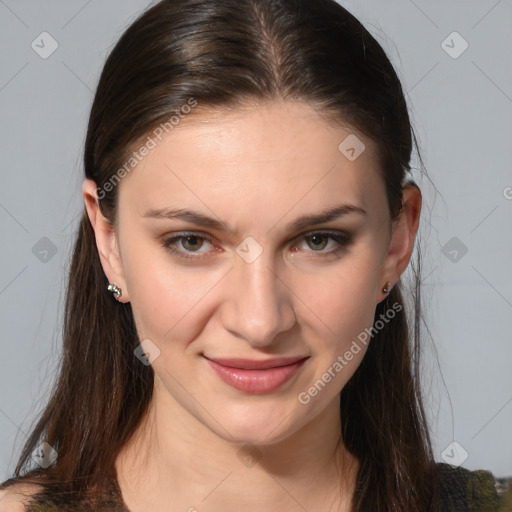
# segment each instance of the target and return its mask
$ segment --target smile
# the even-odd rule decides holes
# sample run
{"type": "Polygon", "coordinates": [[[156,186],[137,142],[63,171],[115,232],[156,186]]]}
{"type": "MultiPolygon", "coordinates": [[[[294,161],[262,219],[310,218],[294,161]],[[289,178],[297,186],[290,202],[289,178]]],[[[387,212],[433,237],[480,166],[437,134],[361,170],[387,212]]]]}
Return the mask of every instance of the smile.
{"type": "Polygon", "coordinates": [[[222,360],[222,363],[217,360],[205,359],[210,366],[225,383],[238,390],[248,393],[257,394],[268,393],[276,390],[293,377],[299,370],[309,357],[305,357],[300,359],[295,358],[294,362],[278,366],[279,360],[271,360],[267,362],[260,362],[244,360],[222,360]],[[238,364],[244,368],[229,366],[227,364],[238,364]],[[256,368],[248,369],[247,366],[258,366],[261,368],[256,368]],[[268,366],[262,369],[261,366],[268,366]],[[234,361],[241,361],[237,363],[234,361]]]}

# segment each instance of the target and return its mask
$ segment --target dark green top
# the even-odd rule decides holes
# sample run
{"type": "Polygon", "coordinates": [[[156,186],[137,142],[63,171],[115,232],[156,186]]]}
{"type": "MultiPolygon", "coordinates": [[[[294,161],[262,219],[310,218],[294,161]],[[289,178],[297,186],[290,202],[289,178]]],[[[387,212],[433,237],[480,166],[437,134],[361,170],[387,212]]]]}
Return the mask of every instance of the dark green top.
{"type": "Polygon", "coordinates": [[[480,470],[471,471],[462,467],[453,468],[449,464],[439,463],[437,464],[440,474],[442,506],[442,510],[457,512],[496,512],[500,511],[500,503],[496,488],[496,480],[490,471],[480,470]]]}
{"type": "MultiPolygon", "coordinates": [[[[454,468],[446,463],[437,463],[441,482],[441,507],[439,512],[505,512],[511,509],[499,504],[500,500],[496,488],[496,480],[491,472],[483,470],[472,471],[461,467],[454,468]]],[[[64,498],[46,496],[43,492],[35,497],[34,501],[28,506],[27,512],[91,512],[90,504],[82,503],[77,503],[72,506],[66,503],[64,498]]],[[[123,500],[116,478],[112,478],[109,482],[109,487],[98,510],[102,512],[130,512],[123,500]]],[[[0,489],[10,482],[14,483],[17,479],[10,479],[0,485],[0,489]]]]}

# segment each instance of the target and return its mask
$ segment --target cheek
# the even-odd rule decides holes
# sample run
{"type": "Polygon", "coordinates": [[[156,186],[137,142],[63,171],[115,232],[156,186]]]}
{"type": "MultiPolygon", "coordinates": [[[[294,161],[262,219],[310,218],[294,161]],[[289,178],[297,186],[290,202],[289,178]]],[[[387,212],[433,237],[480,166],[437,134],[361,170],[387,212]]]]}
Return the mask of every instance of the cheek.
{"type": "Polygon", "coordinates": [[[294,291],[300,299],[298,306],[302,313],[303,318],[308,318],[313,331],[326,333],[333,340],[335,345],[344,344],[373,323],[376,305],[375,300],[375,290],[378,285],[379,273],[379,266],[375,254],[359,252],[352,254],[350,258],[320,275],[314,277],[305,274],[294,280],[294,291]]]}
{"type": "Polygon", "coordinates": [[[351,378],[363,360],[371,340],[370,336],[375,314],[375,275],[360,268],[360,272],[341,272],[327,280],[324,286],[315,293],[309,295],[308,307],[303,310],[302,324],[305,339],[308,339],[311,352],[316,362],[305,376],[301,391],[297,397],[300,403],[312,407],[311,413],[318,410],[337,396],[351,378]]]}
{"type": "Polygon", "coordinates": [[[126,281],[130,294],[130,299],[139,336],[156,340],[162,343],[171,340],[188,340],[194,337],[194,332],[199,333],[204,320],[210,292],[221,282],[226,271],[225,269],[208,270],[180,265],[173,261],[164,248],[156,247],[151,250],[128,249],[129,255],[124,264],[126,281]]]}

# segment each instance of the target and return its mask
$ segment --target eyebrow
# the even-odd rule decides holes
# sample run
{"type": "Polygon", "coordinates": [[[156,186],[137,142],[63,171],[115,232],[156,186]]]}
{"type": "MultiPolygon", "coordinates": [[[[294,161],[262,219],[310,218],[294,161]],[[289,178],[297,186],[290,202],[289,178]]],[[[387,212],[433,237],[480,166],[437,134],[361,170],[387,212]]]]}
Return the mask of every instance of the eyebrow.
{"type": "MultiPolygon", "coordinates": [[[[196,211],[180,208],[165,208],[161,209],[150,209],[143,214],[143,217],[186,221],[201,226],[223,232],[234,233],[234,230],[220,221],[196,211]]],[[[362,208],[352,204],[344,203],[315,214],[307,214],[298,218],[286,226],[288,230],[295,231],[319,224],[330,222],[348,214],[355,213],[361,215],[367,215],[367,212],[362,208]]]]}

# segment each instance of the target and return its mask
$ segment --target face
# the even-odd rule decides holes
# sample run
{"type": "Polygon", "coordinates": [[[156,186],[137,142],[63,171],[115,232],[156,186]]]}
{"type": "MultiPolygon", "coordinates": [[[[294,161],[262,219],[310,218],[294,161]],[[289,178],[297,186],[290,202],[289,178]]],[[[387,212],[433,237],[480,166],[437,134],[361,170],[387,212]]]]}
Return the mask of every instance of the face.
{"type": "Polygon", "coordinates": [[[119,184],[119,205],[112,254],[101,259],[108,278],[123,289],[122,302],[130,300],[140,340],[151,340],[149,352],[154,354],[155,389],[154,400],[185,412],[223,439],[256,443],[271,443],[284,439],[327,411],[339,411],[339,393],[363,360],[367,347],[357,337],[373,324],[376,304],[386,297],[381,290],[387,280],[394,284],[408,260],[405,230],[393,242],[384,184],[378,172],[376,151],[372,141],[353,129],[331,125],[306,103],[256,103],[242,110],[196,115],[174,129],[119,184]],[[208,360],[239,358],[262,362],[284,357],[303,361],[271,370],[230,369],[208,360]],[[356,158],[348,158],[338,147],[351,134],[365,144],[365,150],[356,158]],[[337,210],[329,219],[305,219],[337,210]],[[330,380],[321,377],[330,370],[330,380]]]}

